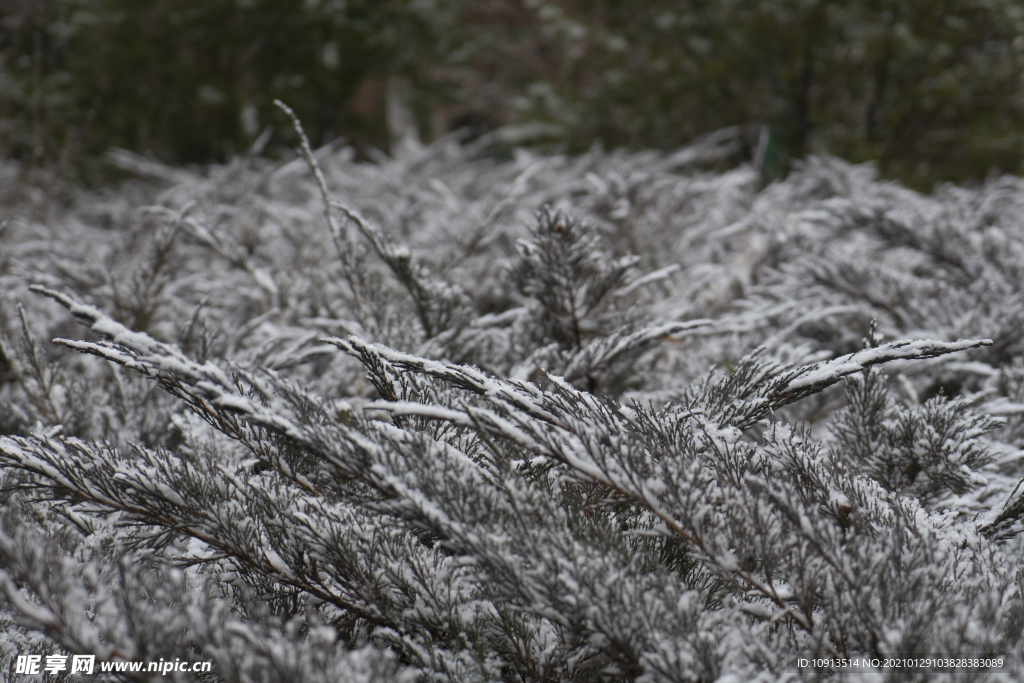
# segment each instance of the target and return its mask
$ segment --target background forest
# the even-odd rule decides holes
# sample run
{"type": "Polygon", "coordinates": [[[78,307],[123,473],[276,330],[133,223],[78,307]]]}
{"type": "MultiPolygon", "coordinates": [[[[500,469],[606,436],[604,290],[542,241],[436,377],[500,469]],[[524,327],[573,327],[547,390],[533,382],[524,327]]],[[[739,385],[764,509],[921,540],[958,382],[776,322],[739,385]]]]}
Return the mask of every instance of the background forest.
{"type": "Polygon", "coordinates": [[[989,173],[1018,172],[1022,158],[1024,9],[1016,0],[719,0],[206,0],[4,0],[0,5],[0,154],[22,160],[34,172],[67,174],[73,168],[93,182],[103,177],[102,166],[91,162],[111,147],[149,153],[174,164],[222,161],[249,149],[268,125],[275,131],[269,149],[296,143],[287,121],[271,104],[280,97],[296,110],[315,144],[343,137],[364,156],[370,148],[389,149],[389,137],[411,136],[427,142],[460,128],[477,135],[504,128],[508,145],[546,143],[563,150],[582,151],[598,140],[608,147],[671,148],[723,127],[745,125],[748,156],[756,146],[762,125],[771,129],[773,174],[809,153],[829,153],[854,161],[876,160],[883,174],[926,189],[936,180],[982,179],[989,173]]]}
{"type": "Polygon", "coordinates": [[[819,2],[814,0],[538,1],[0,0],[0,628],[0,681],[88,681],[642,683],[845,680],[792,656],[898,658],[916,665],[858,672],[855,681],[1024,681],[1024,182],[1021,178],[1023,20],[1021,3],[998,0],[819,2]],[[211,672],[100,671],[108,664],[209,661],[211,672]],[[72,654],[96,657],[93,675],[60,668],[72,654]],[[54,663],[47,674],[26,675],[28,654],[54,663]],[[959,666],[921,661],[939,655],[966,658],[959,666]]]}

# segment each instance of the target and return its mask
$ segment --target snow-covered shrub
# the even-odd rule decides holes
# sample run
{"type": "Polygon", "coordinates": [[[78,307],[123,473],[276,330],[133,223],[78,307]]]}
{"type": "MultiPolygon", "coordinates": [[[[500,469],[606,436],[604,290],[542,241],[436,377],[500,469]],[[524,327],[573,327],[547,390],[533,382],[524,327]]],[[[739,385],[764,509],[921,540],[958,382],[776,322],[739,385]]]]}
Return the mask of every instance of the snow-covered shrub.
{"type": "Polygon", "coordinates": [[[209,659],[217,680],[694,681],[814,678],[787,670],[787,653],[1021,655],[1024,606],[1020,574],[1022,364],[1019,329],[1023,186],[1009,179],[924,197],[874,179],[869,169],[823,158],[768,188],[748,167],[714,175],[696,170],[728,137],[718,136],[671,155],[620,152],[498,161],[448,139],[409,159],[356,164],[347,148],[325,148],[282,166],[247,157],[199,173],[120,154],[113,160],[145,178],[108,195],[83,193],[61,218],[44,225],[16,216],[6,224],[0,264],[2,470],[5,513],[0,523],[0,586],[9,630],[0,667],[45,636],[63,650],[108,660],[209,659]]]}

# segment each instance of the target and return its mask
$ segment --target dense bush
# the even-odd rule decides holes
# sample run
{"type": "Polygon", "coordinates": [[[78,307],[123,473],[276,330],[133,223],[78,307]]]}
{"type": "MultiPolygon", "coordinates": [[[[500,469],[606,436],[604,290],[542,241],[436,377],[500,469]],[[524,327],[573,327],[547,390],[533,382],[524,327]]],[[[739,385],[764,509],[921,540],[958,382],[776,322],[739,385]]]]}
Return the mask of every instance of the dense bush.
{"type": "Polygon", "coordinates": [[[218,680],[770,681],[786,676],[786,652],[894,654],[1023,654],[1024,598],[1018,569],[1024,415],[1023,181],[1007,176],[971,190],[947,186],[929,197],[877,180],[871,167],[814,157],[784,181],[770,184],[747,165],[717,175],[696,170],[732,152],[728,131],[669,154],[614,152],[495,161],[448,139],[404,160],[356,164],[350,148],[329,147],[287,164],[246,157],[201,170],[182,170],[123,153],[114,160],[140,178],[105,193],[82,193],[65,213],[41,224],[9,197],[0,262],[0,312],[5,333],[0,370],[4,514],[0,528],[1,670],[18,654],[54,647],[107,659],[213,659],[218,680]]]}

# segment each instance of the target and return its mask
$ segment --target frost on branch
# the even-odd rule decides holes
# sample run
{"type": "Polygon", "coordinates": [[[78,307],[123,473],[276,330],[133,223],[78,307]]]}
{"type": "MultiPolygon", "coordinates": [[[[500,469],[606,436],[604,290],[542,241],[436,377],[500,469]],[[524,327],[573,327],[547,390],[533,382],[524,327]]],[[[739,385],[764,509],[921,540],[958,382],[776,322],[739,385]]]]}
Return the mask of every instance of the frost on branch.
{"type": "Polygon", "coordinates": [[[980,470],[993,461],[993,453],[983,437],[1001,423],[998,419],[973,413],[962,399],[933,398],[920,405],[909,407],[897,406],[888,395],[881,376],[869,370],[851,379],[847,386],[848,406],[837,415],[833,428],[844,456],[856,469],[880,483],[886,489],[912,495],[924,504],[931,505],[950,494],[962,495],[986,481],[980,470]]]}
{"type": "Polygon", "coordinates": [[[743,166],[720,175],[671,172],[654,152],[484,160],[449,140],[414,158],[363,165],[339,151],[303,149],[303,160],[277,166],[252,158],[200,174],[185,170],[143,199],[83,200],[62,225],[15,224],[12,262],[1,253],[0,465],[5,516],[0,527],[0,623],[10,626],[0,661],[34,646],[108,659],[182,657],[214,661],[216,680],[647,681],[777,680],[786,678],[786,653],[901,655],[948,653],[1021,655],[1024,602],[1015,558],[1020,552],[1024,381],[1014,328],[1022,189],[1015,181],[924,197],[873,180],[868,170],[822,159],[767,189],[743,166]],[[958,286],[971,287],[975,309],[954,295],[958,286]],[[931,298],[948,295],[953,313],[942,313],[931,298]]]}

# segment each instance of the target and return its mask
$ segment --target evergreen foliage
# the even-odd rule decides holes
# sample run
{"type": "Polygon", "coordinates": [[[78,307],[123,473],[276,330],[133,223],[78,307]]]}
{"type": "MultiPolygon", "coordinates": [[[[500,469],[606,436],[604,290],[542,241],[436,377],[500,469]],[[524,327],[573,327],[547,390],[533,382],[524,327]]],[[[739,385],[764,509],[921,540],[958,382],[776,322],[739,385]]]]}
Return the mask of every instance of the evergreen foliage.
{"type": "MultiPolygon", "coordinates": [[[[822,158],[774,185],[746,165],[718,175],[694,169],[729,154],[731,136],[720,134],[671,154],[592,151],[579,157],[516,156],[500,162],[447,138],[405,159],[357,164],[351,148],[300,149],[303,157],[287,163],[246,156],[201,170],[175,169],[124,153],[115,160],[140,177],[111,194],[81,193],[67,213],[44,223],[10,203],[0,256],[0,398],[3,516],[0,520],[0,669],[32,649],[94,654],[101,660],[209,659],[217,680],[646,681],[815,680],[814,672],[787,673],[787,653],[1023,655],[1024,598],[1018,564],[1024,508],[1024,364],[1021,360],[1022,181],[1009,178],[924,196],[875,179],[873,169],[822,158]]],[[[976,680],[976,673],[921,673],[918,680],[976,680]]]]}

